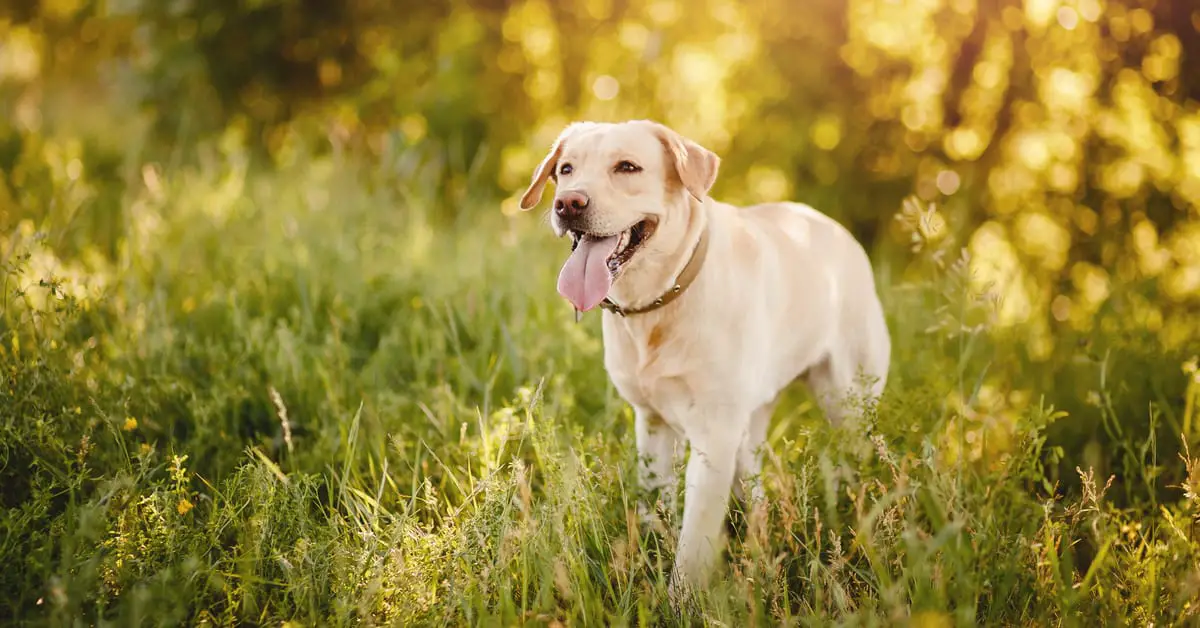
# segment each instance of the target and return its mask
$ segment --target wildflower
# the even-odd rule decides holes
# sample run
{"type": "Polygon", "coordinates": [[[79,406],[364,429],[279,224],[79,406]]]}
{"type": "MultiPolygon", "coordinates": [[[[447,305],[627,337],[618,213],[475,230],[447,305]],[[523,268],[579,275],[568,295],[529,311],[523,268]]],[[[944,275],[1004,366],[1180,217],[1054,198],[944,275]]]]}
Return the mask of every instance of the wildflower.
{"type": "Polygon", "coordinates": [[[180,499],[177,505],[177,512],[182,516],[187,514],[190,510],[194,508],[194,504],[185,497],[180,499]]]}
{"type": "Polygon", "coordinates": [[[152,451],[152,446],[148,443],[142,442],[139,448],[140,454],[144,456],[149,455],[152,451]]]}
{"type": "Polygon", "coordinates": [[[138,422],[135,418],[131,417],[127,417],[122,427],[124,431],[130,432],[138,428],[138,422]]]}

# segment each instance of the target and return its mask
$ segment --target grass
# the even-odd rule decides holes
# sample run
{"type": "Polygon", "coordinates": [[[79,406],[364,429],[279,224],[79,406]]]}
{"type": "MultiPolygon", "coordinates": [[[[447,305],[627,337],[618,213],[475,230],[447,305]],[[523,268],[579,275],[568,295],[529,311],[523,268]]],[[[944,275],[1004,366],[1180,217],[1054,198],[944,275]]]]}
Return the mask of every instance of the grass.
{"type": "Polygon", "coordinates": [[[1185,452],[1196,419],[1200,384],[1182,368],[1197,344],[1165,349],[1115,307],[1082,348],[1065,335],[1049,362],[1033,363],[1023,354],[1024,332],[992,326],[988,299],[972,291],[952,245],[878,261],[896,347],[889,392],[880,406],[840,432],[827,427],[801,388],[790,392],[774,419],[767,476],[769,507],[732,516],[727,578],[703,594],[696,616],[682,617],[667,604],[666,581],[674,543],[672,529],[641,530],[636,523],[631,414],[606,381],[597,315],[578,324],[552,289],[563,250],[534,215],[502,216],[497,203],[476,199],[451,223],[435,220],[433,193],[337,159],[311,157],[276,171],[251,172],[235,157],[202,168],[146,169],[121,206],[114,257],[99,256],[71,217],[20,225],[3,243],[5,289],[0,322],[0,481],[4,509],[0,516],[0,616],[31,625],[527,625],[827,625],[1099,625],[1194,623],[1200,549],[1193,532],[1200,468],[1185,452]],[[1102,457],[1084,455],[1092,442],[1101,442],[1102,457]]]}

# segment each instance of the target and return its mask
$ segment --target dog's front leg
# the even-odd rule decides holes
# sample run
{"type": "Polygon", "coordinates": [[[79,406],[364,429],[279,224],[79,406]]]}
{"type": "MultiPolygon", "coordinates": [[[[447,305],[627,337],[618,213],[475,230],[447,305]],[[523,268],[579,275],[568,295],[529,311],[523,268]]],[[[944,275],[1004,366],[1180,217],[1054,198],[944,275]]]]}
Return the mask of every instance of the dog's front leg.
{"type": "Polygon", "coordinates": [[[673,597],[682,594],[681,587],[692,589],[705,584],[724,546],[724,523],[737,462],[737,454],[746,422],[729,416],[714,417],[695,422],[702,427],[693,435],[689,435],[691,454],[686,471],[686,488],[684,498],[684,511],[671,586],[673,597]]]}

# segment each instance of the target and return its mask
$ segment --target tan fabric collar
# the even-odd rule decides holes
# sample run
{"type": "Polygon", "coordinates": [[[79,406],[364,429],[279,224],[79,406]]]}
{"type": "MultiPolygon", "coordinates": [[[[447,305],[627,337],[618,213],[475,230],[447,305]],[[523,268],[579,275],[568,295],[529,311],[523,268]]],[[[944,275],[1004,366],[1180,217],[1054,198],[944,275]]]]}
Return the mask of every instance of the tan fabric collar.
{"type": "Polygon", "coordinates": [[[676,299],[692,284],[699,274],[706,256],[709,241],[707,225],[703,230],[688,262],[677,278],[672,288],[645,307],[634,309],[624,309],[606,297],[600,304],[600,307],[623,317],[631,315],[646,313],[660,308],[670,303],[676,299]]]}

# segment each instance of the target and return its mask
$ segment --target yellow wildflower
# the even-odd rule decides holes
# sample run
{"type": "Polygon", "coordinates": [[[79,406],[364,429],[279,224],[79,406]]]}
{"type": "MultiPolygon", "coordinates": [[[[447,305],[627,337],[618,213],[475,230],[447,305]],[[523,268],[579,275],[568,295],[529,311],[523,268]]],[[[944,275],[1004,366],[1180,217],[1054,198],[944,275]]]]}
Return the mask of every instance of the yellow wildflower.
{"type": "Polygon", "coordinates": [[[186,514],[194,507],[193,503],[186,498],[181,498],[177,505],[177,511],[181,516],[186,514]]]}
{"type": "Polygon", "coordinates": [[[122,429],[125,431],[131,431],[135,430],[138,426],[138,422],[135,418],[131,417],[127,417],[123,425],[122,429]]]}

